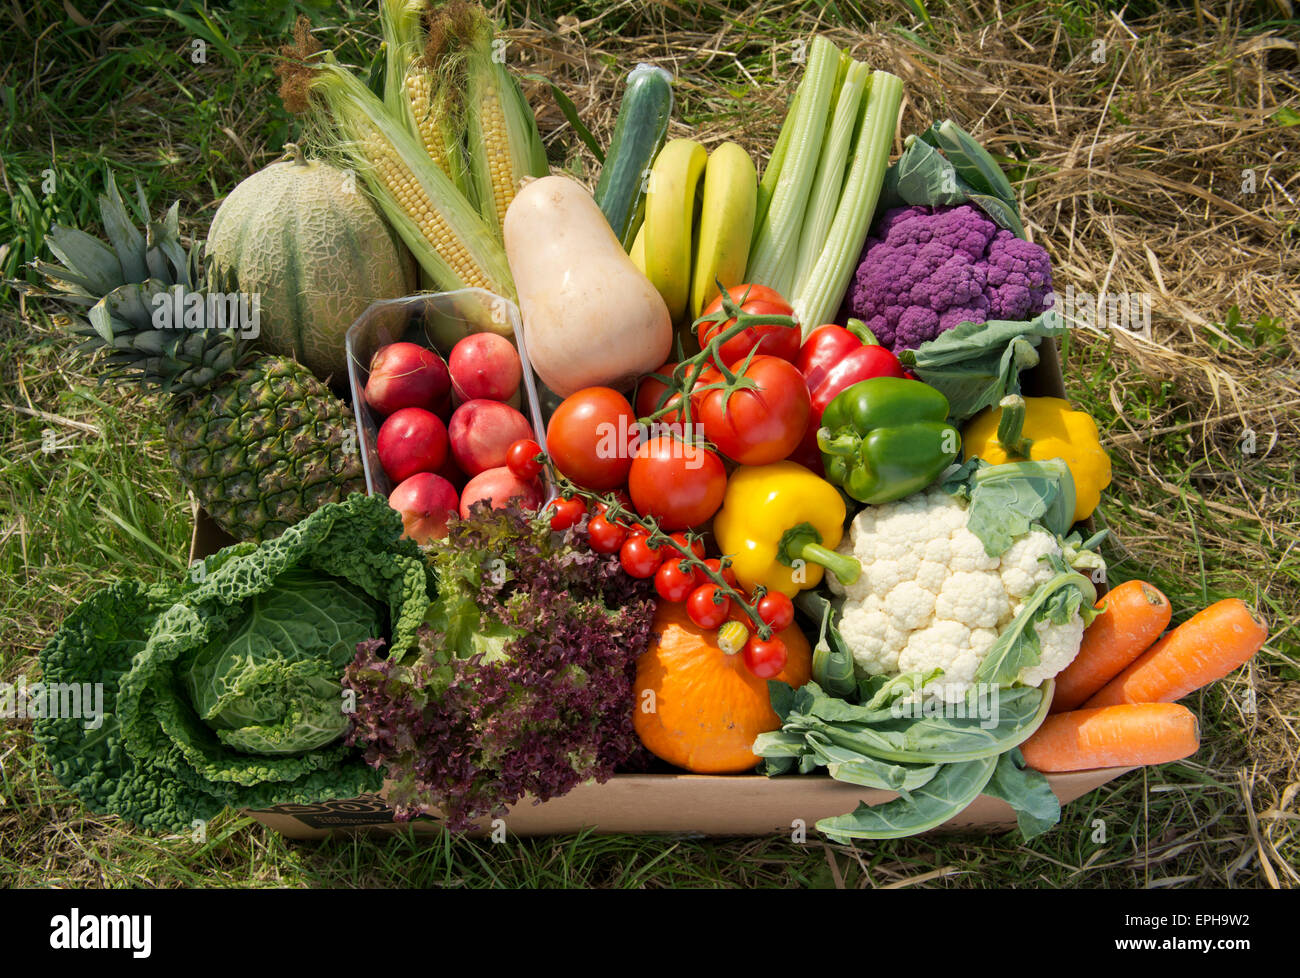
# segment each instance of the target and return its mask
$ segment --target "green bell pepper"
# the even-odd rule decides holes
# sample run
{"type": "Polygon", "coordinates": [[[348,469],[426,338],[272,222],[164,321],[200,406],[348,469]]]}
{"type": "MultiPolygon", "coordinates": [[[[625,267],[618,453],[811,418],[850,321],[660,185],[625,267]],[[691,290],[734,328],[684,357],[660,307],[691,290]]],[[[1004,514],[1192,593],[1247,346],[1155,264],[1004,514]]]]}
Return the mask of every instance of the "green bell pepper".
{"type": "Polygon", "coordinates": [[[845,389],[826,406],[817,435],[828,481],[844,489],[853,498],[863,503],[880,504],[903,498],[928,486],[954,461],[961,447],[960,433],[946,421],[949,407],[946,397],[934,388],[915,380],[883,376],[864,380],[845,389]]]}

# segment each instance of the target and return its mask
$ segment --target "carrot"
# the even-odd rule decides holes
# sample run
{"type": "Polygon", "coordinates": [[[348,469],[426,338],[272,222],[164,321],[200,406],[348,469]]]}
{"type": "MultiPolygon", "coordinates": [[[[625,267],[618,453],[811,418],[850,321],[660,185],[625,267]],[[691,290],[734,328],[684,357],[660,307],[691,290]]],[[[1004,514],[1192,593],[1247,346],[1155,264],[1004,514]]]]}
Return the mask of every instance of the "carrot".
{"type": "Polygon", "coordinates": [[[1256,618],[1252,610],[1238,598],[1221,600],[1203,610],[1159,640],[1122,672],[1084,703],[1084,709],[1124,703],[1173,702],[1206,685],[1227,675],[1245,662],[1262,646],[1268,635],[1267,624],[1256,618]]]}
{"type": "Polygon", "coordinates": [[[1169,600],[1159,589],[1143,581],[1130,580],[1119,585],[1098,600],[1096,607],[1101,611],[1085,631],[1078,655],[1066,669],[1055,677],[1055,690],[1051,712],[1058,713],[1076,709],[1129,665],[1158,639],[1171,620],[1172,610],[1169,600]]]}
{"type": "Polygon", "coordinates": [[[1184,706],[1171,703],[1120,704],[1050,715],[1030,738],[1020,746],[1027,765],[1041,772],[1059,772],[1158,764],[1193,755],[1199,745],[1199,731],[1196,716],[1184,706]]]}

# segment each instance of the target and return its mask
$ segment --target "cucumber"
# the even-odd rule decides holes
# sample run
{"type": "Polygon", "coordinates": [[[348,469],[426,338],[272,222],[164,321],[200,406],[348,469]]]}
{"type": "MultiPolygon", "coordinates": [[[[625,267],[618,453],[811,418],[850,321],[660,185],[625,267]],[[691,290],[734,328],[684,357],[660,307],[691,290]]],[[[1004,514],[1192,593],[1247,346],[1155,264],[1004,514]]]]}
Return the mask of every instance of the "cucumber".
{"type": "Polygon", "coordinates": [[[672,75],[664,69],[650,64],[639,64],[628,76],[623,98],[595,193],[595,199],[625,250],[629,250],[643,220],[646,184],[651,165],[665,139],[673,106],[672,75]]]}

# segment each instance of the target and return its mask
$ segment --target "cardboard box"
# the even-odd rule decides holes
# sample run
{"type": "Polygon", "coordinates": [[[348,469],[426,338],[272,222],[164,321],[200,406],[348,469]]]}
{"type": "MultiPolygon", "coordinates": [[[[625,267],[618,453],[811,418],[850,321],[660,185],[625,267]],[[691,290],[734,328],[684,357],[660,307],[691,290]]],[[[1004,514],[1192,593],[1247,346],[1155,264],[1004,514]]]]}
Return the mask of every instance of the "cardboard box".
{"type": "MultiPolygon", "coordinates": [[[[679,774],[617,775],[603,785],[590,783],[540,805],[521,800],[503,819],[507,834],[518,836],[569,834],[587,827],[604,834],[659,834],[701,836],[788,836],[803,828],[808,839],[816,838],[814,826],[818,819],[851,812],[861,800],[873,805],[896,797],[890,792],[859,788],[822,775],[754,776],[714,776],[679,774]]],[[[289,839],[321,839],[342,831],[395,832],[410,826],[416,835],[436,835],[442,831],[438,820],[424,817],[405,824],[393,822],[391,812],[376,795],[315,805],[284,805],[246,813],[289,839]]],[[[994,833],[1015,828],[1014,811],[1002,800],[982,796],[937,831],[994,833]]],[[[1052,787],[1063,806],[1130,769],[1120,768],[1049,776],[1052,787]]],[[[474,834],[487,835],[494,826],[485,820],[474,834]]]]}
{"type": "MultiPolygon", "coordinates": [[[[860,801],[873,806],[895,798],[895,793],[841,783],[825,775],[790,775],[774,778],[757,775],[714,776],[668,773],[618,775],[602,785],[590,783],[540,805],[526,798],[513,807],[504,819],[506,832],[518,836],[574,833],[586,827],[600,833],[742,836],[790,835],[802,828],[813,838],[816,820],[852,811],[860,801]]],[[[418,835],[438,835],[442,828],[438,819],[426,816],[409,823],[394,823],[391,811],[378,795],[311,805],[282,805],[246,813],[289,839],[321,839],[339,832],[395,832],[411,826],[418,835]]],[[[1015,827],[1015,812],[1003,801],[982,795],[964,811],[934,831],[999,832],[1015,827]]],[[[1053,340],[1043,341],[1039,364],[1023,376],[1024,393],[1031,396],[1065,396],[1058,355],[1053,340]]],[[[1131,769],[1127,767],[1049,775],[1048,781],[1063,806],[1131,769]]],[[[200,559],[233,542],[203,511],[196,510],[190,560],[200,559]]],[[[495,827],[484,819],[476,834],[488,834],[495,827]]],[[[536,410],[536,394],[530,389],[530,407],[536,410]]],[[[358,414],[359,423],[374,423],[358,414]]]]}

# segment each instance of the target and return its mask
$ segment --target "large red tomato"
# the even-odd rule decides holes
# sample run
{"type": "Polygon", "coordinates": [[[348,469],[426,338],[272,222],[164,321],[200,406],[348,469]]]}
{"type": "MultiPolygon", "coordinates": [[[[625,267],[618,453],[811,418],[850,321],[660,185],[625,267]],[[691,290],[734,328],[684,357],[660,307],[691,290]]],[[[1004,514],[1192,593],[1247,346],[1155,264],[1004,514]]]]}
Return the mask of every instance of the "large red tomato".
{"type": "Polygon", "coordinates": [[[639,447],[628,474],[628,488],[635,508],[641,514],[655,517],[662,528],[671,531],[696,527],[710,519],[721,506],[726,486],[726,472],[717,453],[693,444],[688,445],[670,435],[657,435],[649,438],[639,447]]]}
{"type": "MultiPolygon", "coordinates": [[[[729,365],[741,361],[757,345],[759,354],[771,355],[792,362],[798,358],[801,342],[800,328],[776,324],[768,325],[758,324],[745,329],[722,345],[720,349],[722,362],[729,365]]],[[[753,315],[792,316],[792,308],[776,291],[764,285],[736,285],[726,292],[744,313],[753,315]]],[[[729,319],[720,324],[708,323],[700,325],[700,342],[702,349],[718,334],[734,325],[735,319],[729,319]]],[[[704,311],[704,316],[711,316],[723,308],[720,294],[704,311]]]]}
{"type": "Polygon", "coordinates": [[[632,407],[624,396],[611,388],[593,387],[577,391],[564,400],[555,410],[547,427],[546,448],[559,471],[577,485],[595,491],[602,492],[617,488],[625,482],[634,454],[638,428],[632,407]]]}
{"type": "Polygon", "coordinates": [[[786,459],[803,438],[810,415],[810,396],[802,374],[787,360],[759,354],[754,356],[741,375],[756,386],[751,389],[742,388],[729,392],[719,389],[707,392],[701,408],[701,419],[706,437],[726,456],[743,465],[762,465],[786,459]]]}

